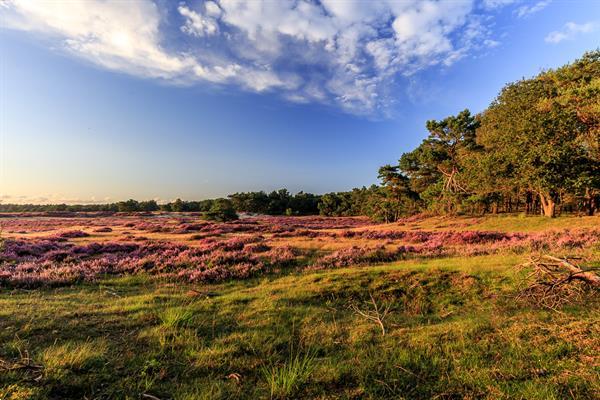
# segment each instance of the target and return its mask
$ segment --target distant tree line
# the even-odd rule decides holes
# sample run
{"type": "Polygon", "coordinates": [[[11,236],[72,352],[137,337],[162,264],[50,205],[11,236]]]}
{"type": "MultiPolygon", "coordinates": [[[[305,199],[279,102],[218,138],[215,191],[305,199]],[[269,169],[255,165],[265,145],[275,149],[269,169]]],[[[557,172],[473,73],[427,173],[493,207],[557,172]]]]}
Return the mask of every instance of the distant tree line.
{"type": "Polygon", "coordinates": [[[102,204],[69,205],[65,204],[46,204],[42,205],[34,204],[0,204],[0,212],[113,212],[153,212],[157,211],[168,212],[197,212],[201,213],[208,219],[220,221],[224,221],[233,220],[238,218],[236,211],[231,200],[223,198],[198,201],[185,201],[178,199],[172,202],[162,204],[158,204],[155,200],[143,201],[139,201],[131,199],[114,203],[102,204]]]}
{"type": "Polygon", "coordinates": [[[171,202],[159,204],[154,200],[145,201],[129,200],[106,204],[87,204],[83,205],[49,204],[42,205],[34,204],[0,204],[0,212],[79,212],[83,211],[92,212],[152,212],[156,211],[169,212],[209,212],[216,207],[224,208],[229,207],[238,212],[273,215],[314,215],[319,214],[319,202],[322,196],[301,192],[292,195],[286,188],[267,193],[263,191],[253,192],[241,192],[230,195],[226,198],[210,199],[198,201],[186,201],[179,199],[171,202]]]}
{"type": "Polygon", "coordinates": [[[287,189],[282,189],[268,193],[268,195],[265,191],[236,193],[228,196],[236,210],[240,212],[275,215],[313,215],[319,213],[319,203],[321,196],[309,193],[300,192],[294,195],[290,193],[287,189]]]}
{"type": "Polygon", "coordinates": [[[216,219],[231,219],[236,212],[278,215],[368,216],[375,220],[391,222],[403,216],[425,211],[443,214],[477,214],[507,212],[539,213],[551,217],[563,212],[577,212],[593,215],[600,206],[600,50],[585,53],[581,59],[557,69],[545,71],[530,79],[523,79],[505,86],[487,109],[474,116],[467,110],[438,121],[432,119],[425,124],[429,134],[415,150],[402,154],[397,165],[385,165],[379,169],[380,184],[346,191],[319,195],[301,192],[293,194],[286,190],[235,193],[226,198],[197,201],[180,200],[160,205],[155,201],[141,201],[131,200],[108,204],[65,205],[0,204],[1,212],[42,211],[182,212],[201,212],[216,219]]]}

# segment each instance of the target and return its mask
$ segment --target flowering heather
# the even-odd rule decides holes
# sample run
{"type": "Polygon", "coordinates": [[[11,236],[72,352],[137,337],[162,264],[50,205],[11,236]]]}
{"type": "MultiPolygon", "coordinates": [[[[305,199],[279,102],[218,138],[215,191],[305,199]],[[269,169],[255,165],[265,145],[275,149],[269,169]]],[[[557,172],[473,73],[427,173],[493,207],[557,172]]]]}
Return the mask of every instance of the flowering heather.
{"type": "Polygon", "coordinates": [[[393,261],[397,259],[396,257],[404,251],[387,251],[384,246],[372,247],[362,247],[352,246],[352,247],[339,250],[320,258],[314,265],[309,268],[314,269],[337,268],[363,264],[389,261],[393,261]]]}
{"type": "Polygon", "coordinates": [[[369,229],[369,222],[360,218],[287,217],[256,217],[223,223],[202,221],[192,216],[176,217],[170,215],[162,217],[134,216],[47,218],[7,218],[3,220],[13,229],[23,230],[27,233],[48,232],[45,237],[25,235],[21,237],[8,235],[0,252],[0,285],[31,287],[43,285],[63,285],[81,281],[93,281],[105,275],[121,275],[141,273],[157,276],[201,282],[215,282],[227,279],[241,279],[286,268],[326,269],[386,262],[412,257],[466,256],[510,252],[553,251],[581,252],[600,244],[600,229],[579,229],[533,233],[509,233],[489,231],[419,230],[387,230],[369,229]],[[92,243],[76,243],[71,239],[90,236],[82,228],[95,232],[112,232],[114,227],[127,227],[128,232],[122,232],[118,235],[101,235],[92,243]],[[174,238],[182,237],[180,241],[152,240],[144,235],[151,232],[166,234],[178,234],[174,238]],[[303,238],[304,251],[287,245],[286,239],[303,238]],[[335,243],[335,251],[325,251],[329,243],[335,243]],[[315,249],[322,249],[322,255],[314,260],[315,249]],[[314,250],[310,247],[314,239],[314,250]]]}
{"type": "Polygon", "coordinates": [[[83,231],[79,230],[71,230],[73,231],[68,231],[60,233],[57,236],[61,238],[78,238],[91,236],[89,234],[83,231]]]}

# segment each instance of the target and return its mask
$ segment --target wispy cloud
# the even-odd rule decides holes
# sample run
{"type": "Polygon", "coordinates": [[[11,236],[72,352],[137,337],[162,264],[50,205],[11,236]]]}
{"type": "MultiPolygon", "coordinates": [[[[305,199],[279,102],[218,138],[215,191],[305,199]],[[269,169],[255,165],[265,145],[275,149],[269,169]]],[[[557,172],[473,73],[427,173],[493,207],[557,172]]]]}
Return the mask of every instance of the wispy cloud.
{"type": "Polygon", "coordinates": [[[591,33],[597,30],[598,26],[597,22],[590,22],[579,24],[573,22],[569,22],[565,24],[562,30],[550,32],[545,38],[545,41],[548,43],[556,44],[561,42],[565,40],[570,40],[574,39],[577,35],[591,33]]]}
{"type": "Polygon", "coordinates": [[[519,2],[521,0],[483,0],[482,4],[483,8],[488,9],[494,9],[499,8],[519,2]]]}
{"type": "MultiPolygon", "coordinates": [[[[405,1],[322,0],[318,2],[303,0],[281,0],[276,2],[264,0],[213,0],[175,4],[171,10],[157,6],[164,3],[89,0],[85,2],[14,0],[0,0],[0,18],[3,27],[29,31],[50,37],[71,53],[107,68],[143,77],[157,78],[179,83],[206,82],[238,86],[251,91],[275,91],[291,101],[330,103],[354,113],[377,113],[390,105],[389,86],[398,76],[409,76],[432,66],[450,66],[458,60],[481,49],[497,46],[488,26],[489,21],[473,0],[405,1]]],[[[511,2],[507,0],[485,0],[485,7],[496,8],[511,2]]]]}
{"type": "Polygon", "coordinates": [[[109,197],[105,197],[100,200],[93,196],[89,198],[70,197],[55,193],[50,194],[36,195],[31,196],[25,195],[14,195],[0,194],[0,204],[103,204],[115,201],[109,197]]]}
{"type": "Polygon", "coordinates": [[[530,5],[525,5],[518,7],[515,11],[517,17],[522,18],[538,12],[544,9],[550,4],[552,0],[542,0],[530,5]]]}

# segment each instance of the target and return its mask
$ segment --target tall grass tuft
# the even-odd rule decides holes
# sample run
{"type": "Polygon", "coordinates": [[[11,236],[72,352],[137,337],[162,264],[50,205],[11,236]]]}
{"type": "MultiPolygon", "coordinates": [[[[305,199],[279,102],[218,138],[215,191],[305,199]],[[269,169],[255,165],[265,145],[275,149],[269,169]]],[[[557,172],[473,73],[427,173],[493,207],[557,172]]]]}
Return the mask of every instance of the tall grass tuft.
{"type": "Polygon", "coordinates": [[[103,340],[95,340],[81,343],[75,342],[69,342],[59,345],[54,345],[45,349],[42,354],[42,360],[45,367],[48,372],[56,372],[64,370],[82,370],[93,366],[97,362],[103,359],[108,349],[107,343],[103,340]]]}
{"type": "Polygon", "coordinates": [[[290,398],[308,379],[316,367],[316,357],[314,352],[310,351],[303,354],[299,352],[294,353],[292,350],[289,360],[282,365],[273,365],[269,367],[263,367],[262,372],[270,389],[270,394],[272,399],[279,399],[290,398]]]}
{"type": "Polygon", "coordinates": [[[157,315],[164,327],[171,328],[184,327],[189,325],[194,318],[194,314],[191,310],[180,307],[171,307],[164,310],[157,315]]]}

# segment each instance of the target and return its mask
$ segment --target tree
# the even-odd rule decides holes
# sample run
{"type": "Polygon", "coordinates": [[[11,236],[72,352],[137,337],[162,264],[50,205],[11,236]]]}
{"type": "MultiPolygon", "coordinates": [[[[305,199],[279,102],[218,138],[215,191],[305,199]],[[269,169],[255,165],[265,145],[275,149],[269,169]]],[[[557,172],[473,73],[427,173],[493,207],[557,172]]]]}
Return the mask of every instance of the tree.
{"type": "Polygon", "coordinates": [[[593,215],[598,206],[597,201],[600,196],[600,50],[585,53],[581,59],[557,69],[548,71],[540,76],[542,80],[547,81],[556,89],[549,95],[540,100],[541,107],[548,109],[559,107],[566,109],[576,117],[580,126],[579,135],[576,140],[582,148],[586,160],[580,167],[577,175],[571,183],[576,196],[580,197],[589,215],[593,215]]]}
{"type": "Polygon", "coordinates": [[[131,199],[130,199],[126,201],[122,201],[118,203],[117,204],[119,213],[120,212],[135,212],[140,210],[139,203],[138,201],[131,199]]]}
{"type": "Polygon", "coordinates": [[[151,200],[147,201],[143,201],[139,202],[139,207],[140,211],[143,211],[150,212],[159,210],[159,206],[155,200],[151,200]]]}
{"type": "Polygon", "coordinates": [[[182,200],[178,198],[171,204],[171,210],[174,212],[180,212],[187,211],[185,205],[185,204],[182,200]]]}
{"type": "MultiPolygon", "coordinates": [[[[564,193],[574,188],[573,184],[588,166],[585,147],[579,138],[583,128],[574,111],[547,100],[556,97],[555,85],[549,80],[541,77],[508,84],[481,117],[481,126],[477,133],[478,143],[482,145],[489,156],[503,160],[502,177],[514,187],[522,187],[538,195],[545,216],[554,217],[556,213],[556,204],[564,193]]],[[[497,167],[488,163],[487,175],[495,179],[499,176],[497,167]]]]}
{"type": "Polygon", "coordinates": [[[427,121],[426,126],[430,133],[428,137],[414,151],[403,154],[399,162],[399,170],[405,173],[409,179],[411,188],[424,200],[431,206],[441,201],[446,212],[452,212],[461,196],[467,193],[466,185],[461,176],[464,165],[464,161],[477,146],[475,139],[479,123],[478,119],[465,109],[456,116],[451,116],[439,121],[433,120],[427,121]]]}
{"type": "Polygon", "coordinates": [[[209,211],[204,214],[207,219],[222,222],[236,220],[239,218],[234,208],[233,207],[232,202],[228,199],[215,199],[209,211]]]}
{"type": "Polygon", "coordinates": [[[416,202],[418,199],[418,194],[411,189],[409,178],[399,172],[399,166],[383,165],[379,170],[378,177],[382,183],[382,188],[376,192],[378,198],[385,202],[389,213],[383,214],[383,220],[387,222],[391,222],[399,219],[400,215],[412,213],[416,208],[416,202]]]}

